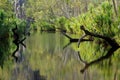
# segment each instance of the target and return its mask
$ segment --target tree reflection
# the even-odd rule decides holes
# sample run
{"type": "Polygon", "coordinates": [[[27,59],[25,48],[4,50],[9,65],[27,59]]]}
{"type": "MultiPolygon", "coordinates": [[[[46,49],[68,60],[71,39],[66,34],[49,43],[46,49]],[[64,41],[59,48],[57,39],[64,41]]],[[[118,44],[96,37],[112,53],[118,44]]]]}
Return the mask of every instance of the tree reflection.
{"type": "Polygon", "coordinates": [[[82,68],[80,72],[83,73],[86,69],[92,65],[104,60],[110,58],[118,48],[114,47],[110,48],[105,56],[101,56],[101,57],[88,63],[81,59],[81,56],[80,59],[84,64],[85,62],[85,67],[83,69],[82,68]]]}
{"type": "MultiPolygon", "coordinates": [[[[107,54],[102,56],[99,58],[88,63],[87,62],[83,62],[83,59],[82,61],[80,56],[80,60],[84,63],[85,63],[85,67],[83,69],[82,68],[80,72],[83,73],[86,69],[92,65],[104,60],[110,58],[118,48],[120,48],[119,44],[116,42],[116,40],[109,37],[103,35],[97,34],[90,32],[87,30],[86,30],[84,26],[80,26],[81,30],[83,30],[85,34],[84,36],[79,39],[78,46],[79,46],[81,39],[82,39],[87,35],[89,35],[95,37],[100,38],[106,41],[111,47],[107,52],[107,54]]],[[[106,43],[102,43],[100,44],[104,44],[106,43]]]]}
{"type": "Polygon", "coordinates": [[[16,67],[14,69],[12,73],[12,77],[11,77],[11,80],[16,80],[16,79],[19,79],[19,80],[47,80],[47,77],[46,76],[40,74],[40,71],[39,70],[32,70],[31,67],[28,64],[27,65],[22,65],[22,67],[20,67],[20,64],[16,65],[16,67]],[[21,77],[19,77],[20,75],[21,77]],[[21,68],[22,68],[22,69],[21,68]]]}

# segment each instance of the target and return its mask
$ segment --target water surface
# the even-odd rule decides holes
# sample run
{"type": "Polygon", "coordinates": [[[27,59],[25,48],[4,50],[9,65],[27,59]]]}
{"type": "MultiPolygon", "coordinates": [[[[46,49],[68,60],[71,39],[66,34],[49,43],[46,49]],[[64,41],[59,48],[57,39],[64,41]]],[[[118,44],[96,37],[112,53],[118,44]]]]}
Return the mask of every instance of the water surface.
{"type": "MultiPolygon", "coordinates": [[[[77,48],[77,43],[71,43],[70,45],[66,46],[69,42],[69,39],[64,36],[60,33],[46,33],[42,32],[44,33],[39,33],[31,34],[31,36],[29,36],[25,42],[26,46],[27,46],[26,49],[23,49],[21,61],[12,65],[12,69],[10,72],[9,70],[7,71],[11,74],[10,76],[10,80],[119,80],[120,78],[120,72],[119,67],[120,69],[120,64],[119,62],[120,56],[119,54],[120,50],[117,50],[113,56],[107,60],[105,60],[91,66],[87,69],[86,69],[84,73],[81,73],[80,70],[84,68],[84,61],[89,62],[94,60],[98,58],[103,55],[104,55],[105,51],[101,47],[100,51],[96,51],[96,44],[93,42],[84,42],[80,44],[80,48],[77,48]],[[80,55],[80,57],[79,58],[78,51],[80,55]],[[82,62],[81,59],[83,60],[82,62]]],[[[74,38],[78,38],[81,36],[77,35],[69,35],[74,38]]],[[[1,80],[7,80],[6,78],[2,78],[1,80]]]]}

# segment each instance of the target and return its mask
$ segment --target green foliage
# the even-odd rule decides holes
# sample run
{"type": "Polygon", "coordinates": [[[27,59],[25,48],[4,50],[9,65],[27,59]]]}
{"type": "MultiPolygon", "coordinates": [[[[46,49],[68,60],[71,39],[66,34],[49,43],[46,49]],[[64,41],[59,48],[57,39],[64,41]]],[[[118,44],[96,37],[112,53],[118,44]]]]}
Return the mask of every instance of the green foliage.
{"type": "Polygon", "coordinates": [[[77,33],[81,30],[79,28],[80,24],[78,19],[74,17],[70,18],[72,19],[67,20],[66,25],[65,23],[66,27],[65,25],[67,32],[76,33],[77,33]]]}
{"type": "Polygon", "coordinates": [[[11,13],[13,8],[12,7],[12,3],[11,5],[12,1],[10,0],[0,0],[0,9],[2,9],[6,11],[7,13],[11,13]]]}
{"type": "MultiPolygon", "coordinates": [[[[120,36],[120,14],[118,14],[117,19],[114,21],[116,21],[113,25],[117,27],[112,29],[114,30],[114,31],[118,39],[120,36]]],[[[120,5],[119,8],[118,13],[120,13],[120,5]]],[[[120,43],[120,40],[119,41],[120,43]]]]}
{"type": "Polygon", "coordinates": [[[65,30],[65,24],[67,20],[64,16],[57,18],[55,22],[56,26],[55,24],[55,28],[65,30]]]}
{"type": "Polygon", "coordinates": [[[47,31],[48,29],[48,31],[53,30],[54,31],[55,30],[54,25],[50,24],[49,22],[43,21],[42,21],[40,25],[40,29],[41,28],[40,30],[43,30],[47,31]]]}
{"type": "Polygon", "coordinates": [[[101,3],[103,4],[99,7],[98,8],[99,11],[96,12],[94,17],[93,18],[95,22],[96,29],[98,29],[98,33],[100,33],[107,36],[114,36],[114,32],[113,34],[112,29],[113,25],[112,27],[113,22],[113,18],[112,5],[110,3],[106,2],[103,2],[105,3],[101,3]]]}
{"type": "Polygon", "coordinates": [[[13,10],[12,5],[10,2],[11,1],[5,0],[0,0],[0,66],[2,67],[5,61],[8,60],[9,56],[10,55],[11,55],[13,47],[12,46],[12,42],[11,44],[12,41],[12,37],[11,39],[12,35],[11,29],[14,27],[13,20],[12,8],[13,10]]]}
{"type": "Polygon", "coordinates": [[[106,36],[113,37],[118,34],[119,31],[117,27],[119,25],[119,21],[120,19],[116,18],[115,16],[113,4],[112,5],[111,1],[103,0],[99,1],[95,0],[89,1],[86,3],[83,1],[77,1],[72,2],[69,0],[58,0],[58,2],[54,1],[56,0],[45,1],[41,0],[37,0],[35,3],[34,0],[29,0],[28,2],[27,0],[26,10],[27,16],[31,16],[35,18],[35,24],[34,28],[36,27],[37,29],[46,30],[53,30],[62,29],[68,31],[66,32],[77,33],[82,34],[81,30],[79,29],[80,25],[84,25],[90,31],[98,33],[106,36]],[[84,13],[85,10],[84,9],[83,5],[86,7],[88,7],[88,10],[84,13]],[[55,4],[59,2],[61,4],[55,4]],[[81,2],[84,3],[80,5],[81,2]],[[67,6],[64,6],[65,5],[67,6]]]}
{"type": "Polygon", "coordinates": [[[83,14],[80,14],[77,18],[75,17],[70,18],[70,20],[68,21],[66,21],[66,26],[65,26],[68,32],[69,30],[70,32],[73,31],[75,33],[81,33],[80,29],[79,31],[79,26],[82,25],[84,25],[89,31],[96,32],[96,33],[111,37],[114,37],[118,31],[117,28],[118,24],[117,20],[119,19],[116,19],[113,12],[113,8],[111,4],[108,2],[106,1],[104,2],[96,8],[94,8],[94,6],[90,4],[90,6],[89,11],[83,14]]]}
{"type": "Polygon", "coordinates": [[[17,33],[18,33],[20,38],[22,39],[24,36],[23,34],[25,33],[26,23],[26,21],[19,19],[15,19],[15,22],[18,28],[17,33]]]}
{"type": "Polygon", "coordinates": [[[37,24],[39,24],[41,28],[41,29],[46,30],[55,29],[53,30],[58,29],[67,30],[65,31],[73,33],[77,33],[81,34],[80,25],[84,25],[87,29],[93,32],[95,32],[106,36],[113,37],[118,33],[118,30],[116,26],[120,25],[117,23],[119,22],[118,19],[115,18],[112,5],[108,2],[106,1],[102,3],[101,2],[101,6],[100,4],[97,8],[94,8],[94,5],[90,4],[90,6],[88,10],[89,11],[83,14],[80,14],[80,15],[76,17],[66,18],[64,16],[58,17],[51,21],[50,19],[50,21],[42,20],[40,24],[40,20],[37,21],[37,24]]]}
{"type": "Polygon", "coordinates": [[[14,16],[13,18],[13,14],[9,15],[11,14],[8,15],[4,10],[0,10],[0,65],[1,67],[4,63],[5,60],[6,62],[9,58],[9,57],[12,53],[15,47],[13,46],[16,46],[12,44],[14,43],[12,42],[14,38],[13,39],[13,34],[12,30],[17,24],[18,28],[18,33],[21,38],[23,35],[24,29],[26,24],[24,23],[26,22],[15,18],[14,16]]]}
{"type": "Polygon", "coordinates": [[[68,19],[65,24],[65,29],[66,27],[67,32],[73,32],[72,28],[71,23],[68,19]]]}
{"type": "Polygon", "coordinates": [[[9,53],[10,49],[9,46],[10,48],[10,42],[9,44],[10,36],[10,26],[9,28],[7,21],[8,23],[8,18],[4,11],[2,10],[0,10],[0,40],[1,38],[0,42],[1,46],[0,44],[0,65],[3,65],[5,58],[9,53]],[[6,23],[7,23],[7,24],[6,25],[6,23]]]}

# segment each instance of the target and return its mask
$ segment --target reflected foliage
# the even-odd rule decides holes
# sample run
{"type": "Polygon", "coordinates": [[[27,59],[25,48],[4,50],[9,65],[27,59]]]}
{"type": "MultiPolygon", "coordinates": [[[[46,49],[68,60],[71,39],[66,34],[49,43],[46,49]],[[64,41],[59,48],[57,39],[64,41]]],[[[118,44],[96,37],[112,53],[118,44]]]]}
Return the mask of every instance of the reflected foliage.
{"type": "MultiPolygon", "coordinates": [[[[99,49],[98,49],[96,53],[96,41],[90,42],[83,42],[80,44],[80,48],[78,48],[77,43],[73,43],[67,46],[63,49],[64,46],[68,43],[69,43],[69,39],[64,36],[63,34],[59,33],[46,33],[42,32],[44,33],[35,33],[30,36],[26,39],[26,45],[27,47],[23,54],[24,56],[24,61],[20,63],[16,63],[13,67],[2,68],[6,71],[3,72],[7,74],[2,74],[0,70],[0,78],[3,80],[7,80],[11,78],[13,79],[11,80],[22,79],[27,79],[32,80],[36,79],[51,80],[55,79],[56,80],[80,80],[88,79],[95,80],[99,78],[100,79],[107,80],[115,79],[120,79],[120,74],[119,72],[120,68],[119,59],[120,55],[119,54],[120,50],[118,49],[109,59],[105,60],[102,61],[98,63],[93,63],[89,68],[88,67],[82,75],[80,72],[80,70],[84,68],[85,64],[91,62],[100,58],[100,56],[104,56],[110,48],[106,49],[107,50],[99,49]],[[103,54],[104,50],[106,52],[103,54]],[[93,65],[93,64],[97,64],[98,65],[93,65]],[[12,68],[11,72],[9,69],[11,69],[12,68]],[[78,52],[79,50],[79,54],[78,52]]],[[[69,35],[73,38],[79,38],[79,35],[69,35]]]]}
{"type": "MultiPolygon", "coordinates": [[[[78,71],[84,67],[85,63],[87,64],[87,63],[91,62],[100,58],[100,56],[104,56],[110,48],[106,49],[105,52],[101,49],[96,52],[96,42],[85,42],[81,43],[80,48],[77,48],[77,43],[72,43],[71,45],[65,46],[68,42],[69,44],[69,39],[67,38],[63,35],[56,33],[57,34],[49,33],[47,36],[47,33],[43,33],[41,34],[35,34],[30,37],[29,38],[27,44],[29,48],[27,49],[28,53],[32,56],[29,56],[30,64],[31,65],[33,69],[37,69],[41,70],[41,74],[48,76],[47,77],[47,79],[51,80],[55,79],[59,80],[63,79],[61,80],[71,79],[69,80],[75,79],[89,79],[87,78],[94,80],[98,78],[103,79],[110,80],[108,79],[113,79],[115,73],[116,75],[117,73],[116,78],[120,79],[119,78],[119,76],[120,74],[118,73],[119,69],[119,58],[116,58],[116,56],[120,56],[119,54],[119,50],[115,51],[115,55],[114,53],[110,58],[111,59],[104,60],[98,63],[96,62],[97,65],[93,65],[86,69],[84,73],[82,74],[78,71]],[[34,44],[28,44],[32,42],[34,41],[34,44]],[[48,44],[45,40],[47,39],[49,43],[48,44]],[[81,60],[79,57],[79,54],[81,56],[81,60]],[[81,53],[77,53],[78,50],[81,53]],[[109,69],[112,69],[112,71],[109,71],[109,69]],[[97,75],[97,77],[94,76],[97,75]],[[35,39],[38,38],[40,39],[35,39]],[[62,45],[61,43],[62,41],[62,45]],[[39,45],[40,44],[42,45],[39,45]],[[74,76],[75,75],[77,76],[74,76]],[[83,77],[84,75],[84,78],[83,77]],[[104,76],[106,77],[103,77],[104,76]]],[[[69,35],[73,38],[78,38],[78,36],[74,35],[69,35]]]]}
{"type": "Polygon", "coordinates": [[[4,10],[0,10],[0,45],[1,43],[0,48],[0,63],[1,67],[4,63],[4,61],[8,59],[12,52],[15,47],[12,42],[12,41],[14,38],[12,31],[12,27],[13,29],[16,25],[17,23],[18,27],[18,32],[16,33],[18,33],[20,38],[22,38],[24,30],[25,24],[25,22],[15,18],[12,13],[11,15],[9,14],[8,16],[7,14],[4,10]]]}
{"type": "Polygon", "coordinates": [[[11,80],[21,80],[19,79],[26,80],[47,80],[47,77],[42,75],[41,74],[39,70],[32,70],[29,64],[26,63],[27,64],[23,64],[26,62],[25,61],[21,63],[16,65],[12,71],[11,74],[11,80]]]}

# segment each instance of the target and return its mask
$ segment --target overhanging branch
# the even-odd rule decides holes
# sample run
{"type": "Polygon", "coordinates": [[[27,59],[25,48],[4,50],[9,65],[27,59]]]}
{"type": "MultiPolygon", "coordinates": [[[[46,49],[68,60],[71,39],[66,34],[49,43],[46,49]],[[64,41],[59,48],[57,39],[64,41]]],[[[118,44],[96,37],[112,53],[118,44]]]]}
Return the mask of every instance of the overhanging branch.
{"type": "MultiPolygon", "coordinates": [[[[112,38],[101,35],[92,33],[93,32],[90,32],[83,27],[85,26],[80,26],[80,29],[83,30],[86,35],[88,35],[99,38],[103,39],[108,42],[111,47],[108,51],[106,55],[105,56],[101,56],[101,57],[97,59],[85,64],[85,66],[81,71],[82,73],[89,67],[94,64],[104,60],[107,59],[112,56],[117,49],[120,48],[119,44],[114,40],[116,39],[112,39],[112,38]]],[[[83,37],[84,37],[84,36],[83,35],[83,37]]],[[[80,43],[80,42],[79,41],[79,43],[80,43]]],[[[78,45],[79,45],[79,44],[78,43],[78,45]]]]}
{"type": "Polygon", "coordinates": [[[103,39],[109,43],[109,45],[116,47],[114,46],[119,47],[120,47],[118,43],[115,41],[116,40],[109,37],[97,34],[95,34],[91,32],[90,32],[83,27],[85,26],[80,26],[80,29],[84,31],[86,35],[88,35],[96,37],[103,39]]]}

